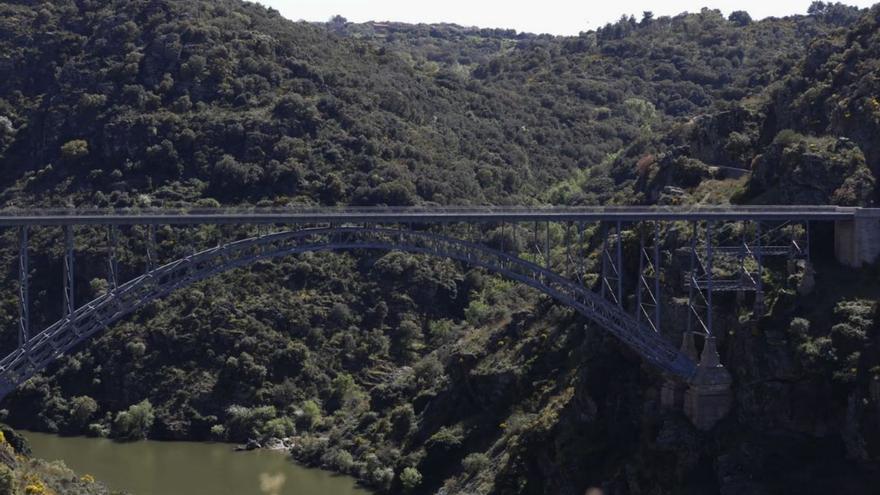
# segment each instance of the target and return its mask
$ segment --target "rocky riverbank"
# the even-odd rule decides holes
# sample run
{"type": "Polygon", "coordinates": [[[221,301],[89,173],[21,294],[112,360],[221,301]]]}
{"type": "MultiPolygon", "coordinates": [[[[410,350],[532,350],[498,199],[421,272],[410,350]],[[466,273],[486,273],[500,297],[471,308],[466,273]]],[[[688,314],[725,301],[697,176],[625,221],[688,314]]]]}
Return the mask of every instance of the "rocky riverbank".
{"type": "Polygon", "coordinates": [[[29,445],[26,439],[7,426],[0,426],[0,495],[124,495],[124,493],[111,491],[102,483],[89,474],[78,474],[67,468],[63,462],[59,461],[50,462],[32,457],[29,445]]]}

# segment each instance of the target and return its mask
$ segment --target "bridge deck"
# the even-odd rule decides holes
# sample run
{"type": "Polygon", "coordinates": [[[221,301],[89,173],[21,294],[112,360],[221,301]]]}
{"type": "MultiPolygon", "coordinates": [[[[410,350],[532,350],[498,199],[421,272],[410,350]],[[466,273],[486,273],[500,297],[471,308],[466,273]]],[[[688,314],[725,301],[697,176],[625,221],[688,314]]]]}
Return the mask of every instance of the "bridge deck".
{"type": "Polygon", "coordinates": [[[880,209],[827,206],[725,206],[701,207],[391,207],[347,208],[296,207],[274,208],[214,208],[109,209],[95,210],[71,209],[65,210],[0,209],[0,226],[114,224],[124,225],[145,224],[325,224],[353,222],[398,223],[505,222],[552,221],[556,222],[635,221],[703,221],[707,220],[730,221],[761,220],[765,221],[852,220],[857,214],[880,217],[880,209]]]}

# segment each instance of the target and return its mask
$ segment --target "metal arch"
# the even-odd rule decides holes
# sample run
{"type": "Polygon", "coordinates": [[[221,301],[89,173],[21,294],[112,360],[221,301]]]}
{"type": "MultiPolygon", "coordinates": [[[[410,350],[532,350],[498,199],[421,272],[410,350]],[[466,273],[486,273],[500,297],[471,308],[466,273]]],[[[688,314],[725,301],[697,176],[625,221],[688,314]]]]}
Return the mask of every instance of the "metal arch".
{"type": "Polygon", "coordinates": [[[0,399],[26,380],[80,343],[149,303],[174,291],[228,270],[245,266],[261,260],[307,252],[366,249],[395,250],[446,257],[490,270],[530,286],[573,308],[592,321],[603,327],[648,361],[665,371],[686,378],[692,376],[696,369],[695,363],[659,334],[647,330],[625,311],[577,283],[545,269],[539,265],[485,246],[424,231],[417,232],[385,228],[339,227],[296,230],[240,240],[205,250],[159,267],[130,281],[78,308],[71,317],[62,319],[31,339],[26,347],[18,349],[0,361],[0,399]]]}

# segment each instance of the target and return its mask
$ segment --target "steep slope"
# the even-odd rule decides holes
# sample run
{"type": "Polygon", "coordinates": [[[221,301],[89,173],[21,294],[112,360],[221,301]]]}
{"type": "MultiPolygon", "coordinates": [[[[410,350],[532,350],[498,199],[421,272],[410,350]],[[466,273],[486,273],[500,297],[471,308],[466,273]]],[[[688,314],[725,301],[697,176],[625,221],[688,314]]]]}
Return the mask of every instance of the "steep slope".
{"type": "MultiPolygon", "coordinates": [[[[878,90],[878,44],[879,10],[875,7],[852,23],[850,28],[837,30],[813,40],[801,62],[792,65],[790,72],[760,92],[722,111],[705,114],[676,126],[670,131],[657,133],[627,148],[610,167],[613,176],[621,183],[634,184],[643,201],[658,201],[665,186],[693,187],[708,177],[724,178],[726,167],[750,171],[749,177],[734,196],[735,201],[772,204],[818,204],[871,205],[877,200],[876,175],[880,170],[879,139],[880,103],[876,104],[878,90]]],[[[834,16],[840,13],[834,6],[817,2],[813,16],[834,16]]]]}
{"type": "MultiPolygon", "coordinates": [[[[806,45],[858,15],[855,9],[751,23],[741,14],[725,20],[716,11],[636,22],[632,18],[576,38],[533,37],[450,27],[311,25],[286,21],[270,10],[238,1],[7,2],[0,6],[0,181],[3,205],[129,206],[190,203],[339,204],[597,203],[665,200],[664,186],[694,187],[686,201],[730,196],[722,174],[706,164],[741,166],[765,151],[765,86],[798,67],[806,45]]],[[[301,460],[347,472],[384,491],[579,494],[600,483],[611,493],[779,492],[779,482],[802,493],[850,478],[852,493],[871,483],[876,459],[871,407],[857,408],[872,392],[869,344],[876,339],[870,302],[875,282],[830,266],[819,274],[828,291],[796,302],[779,279],[768,285],[779,295],[771,317],[752,333],[737,324],[734,301],[719,300],[728,317],[718,327],[733,333],[724,350],[745,386],[731,420],[710,436],[701,436],[678,416],[660,417],[656,411],[657,377],[603,332],[531,291],[449,262],[395,253],[302,256],[219,277],[160,301],[24,386],[6,405],[12,423],[42,430],[136,438],[244,440],[296,435],[294,454],[301,460]],[[134,427],[130,418],[149,406],[157,419],[149,428],[134,427]],[[792,452],[814,461],[805,476],[792,452]],[[838,277],[847,277],[847,293],[832,290],[838,277]],[[846,454],[862,461],[851,466],[841,460],[846,454]]],[[[57,231],[35,231],[32,282],[35,327],[58,317],[57,231]]],[[[817,201],[863,202],[861,181],[846,186],[842,173],[862,174],[868,163],[856,150],[838,154],[834,138],[812,136],[838,165],[817,201]]],[[[248,233],[217,228],[158,231],[161,259],[248,233]]],[[[79,301],[103,291],[104,253],[100,243],[77,245],[79,301]]],[[[146,262],[137,242],[145,232],[130,230],[121,257],[125,277],[138,273],[146,262]]],[[[4,348],[12,345],[17,309],[13,291],[6,289],[0,304],[4,348]]],[[[5,232],[0,254],[2,266],[14,267],[14,232],[5,232]]],[[[791,140],[775,139],[783,154],[791,140]]],[[[15,287],[11,269],[2,286],[15,287]]],[[[104,235],[83,229],[81,239],[104,235]]]]}

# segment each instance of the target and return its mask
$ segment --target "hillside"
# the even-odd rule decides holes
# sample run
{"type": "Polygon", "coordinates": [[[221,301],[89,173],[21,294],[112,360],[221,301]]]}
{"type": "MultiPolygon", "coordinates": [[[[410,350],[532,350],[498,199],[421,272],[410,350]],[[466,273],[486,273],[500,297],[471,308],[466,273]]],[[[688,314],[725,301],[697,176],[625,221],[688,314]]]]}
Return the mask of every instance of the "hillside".
{"type": "MultiPolygon", "coordinates": [[[[869,204],[874,200],[877,157],[878,14],[838,5],[814,5],[810,15],[754,22],[742,11],[727,19],[713,9],[669,18],[627,19],[571,39],[441,25],[294,23],[254,4],[230,0],[152,0],[40,3],[23,0],[0,4],[0,201],[5,206],[113,207],[190,204],[328,205],[693,203],[715,201],[869,204]],[[752,171],[742,179],[722,167],[752,171]]],[[[799,298],[774,274],[771,313],[754,328],[743,330],[733,301],[719,300],[725,357],[743,384],[733,415],[715,432],[701,435],[681,417],[656,414],[659,377],[599,328],[532,291],[455,263],[400,253],[306,254],[208,280],[156,303],[27,384],[3,404],[12,425],[53,432],[137,438],[244,441],[294,435],[296,459],[356,476],[381,492],[578,494],[600,484],[611,494],[732,493],[819,493],[833,488],[857,494],[878,481],[878,439],[876,278],[819,258],[817,293],[799,298]],[[151,425],[132,419],[154,415],[151,425]]],[[[33,234],[33,326],[44,327],[59,316],[57,232],[43,228],[33,234]]],[[[3,232],[0,344],[9,350],[15,336],[14,232],[3,232]]],[[[104,290],[104,248],[83,241],[77,247],[78,301],[104,290]]],[[[171,260],[193,241],[210,243],[245,233],[208,228],[159,230],[160,259],[171,260]]],[[[124,276],[134,276],[146,263],[132,228],[120,257],[124,276]]]]}

